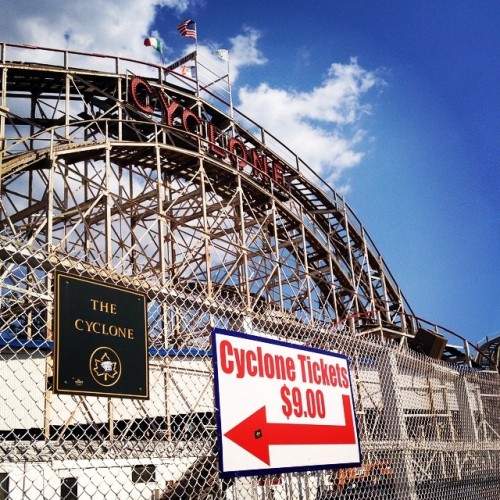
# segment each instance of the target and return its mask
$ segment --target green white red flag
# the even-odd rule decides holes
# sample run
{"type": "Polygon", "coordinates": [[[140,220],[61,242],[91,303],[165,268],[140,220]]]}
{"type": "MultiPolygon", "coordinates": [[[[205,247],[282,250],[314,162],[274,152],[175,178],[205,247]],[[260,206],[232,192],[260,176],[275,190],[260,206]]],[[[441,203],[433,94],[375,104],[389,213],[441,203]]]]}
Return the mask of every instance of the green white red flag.
{"type": "Polygon", "coordinates": [[[161,54],[162,52],[161,44],[161,40],[159,38],[153,37],[147,37],[144,41],[144,45],[150,47],[151,47],[156,50],[161,54]]]}

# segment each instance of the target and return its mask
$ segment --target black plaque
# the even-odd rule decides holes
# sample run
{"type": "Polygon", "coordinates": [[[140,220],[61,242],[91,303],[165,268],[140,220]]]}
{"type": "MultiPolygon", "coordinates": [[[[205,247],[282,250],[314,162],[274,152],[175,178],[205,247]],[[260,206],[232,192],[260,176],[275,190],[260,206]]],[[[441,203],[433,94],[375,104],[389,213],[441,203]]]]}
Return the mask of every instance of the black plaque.
{"type": "Polygon", "coordinates": [[[55,323],[54,334],[55,346],[54,379],[53,388],[55,393],[115,397],[138,398],[145,399],[149,398],[149,384],[147,330],[146,299],[144,294],[89,279],[58,272],[55,276],[55,323]]]}

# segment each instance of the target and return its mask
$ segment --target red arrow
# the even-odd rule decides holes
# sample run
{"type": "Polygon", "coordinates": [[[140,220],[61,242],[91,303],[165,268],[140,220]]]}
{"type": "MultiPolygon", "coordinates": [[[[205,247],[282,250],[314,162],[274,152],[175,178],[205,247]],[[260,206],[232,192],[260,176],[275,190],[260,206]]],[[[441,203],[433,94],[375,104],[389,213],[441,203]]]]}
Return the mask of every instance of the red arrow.
{"type": "Polygon", "coordinates": [[[345,425],[292,424],[284,423],[271,423],[267,422],[266,410],[265,405],[223,435],[268,465],[270,465],[269,446],[276,445],[311,445],[334,444],[356,444],[354,422],[349,395],[343,395],[342,399],[345,418],[345,425]]]}

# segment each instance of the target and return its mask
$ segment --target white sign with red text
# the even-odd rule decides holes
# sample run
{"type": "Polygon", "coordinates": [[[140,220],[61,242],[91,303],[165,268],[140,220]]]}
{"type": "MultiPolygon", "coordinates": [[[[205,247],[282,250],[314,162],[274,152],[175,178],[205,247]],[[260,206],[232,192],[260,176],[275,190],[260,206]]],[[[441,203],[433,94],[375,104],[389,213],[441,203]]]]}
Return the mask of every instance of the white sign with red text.
{"type": "Polygon", "coordinates": [[[218,431],[220,475],[224,477],[307,470],[313,470],[360,465],[361,459],[348,361],[345,356],[282,341],[218,329],[213,329],[212,339],[218,431]]]}

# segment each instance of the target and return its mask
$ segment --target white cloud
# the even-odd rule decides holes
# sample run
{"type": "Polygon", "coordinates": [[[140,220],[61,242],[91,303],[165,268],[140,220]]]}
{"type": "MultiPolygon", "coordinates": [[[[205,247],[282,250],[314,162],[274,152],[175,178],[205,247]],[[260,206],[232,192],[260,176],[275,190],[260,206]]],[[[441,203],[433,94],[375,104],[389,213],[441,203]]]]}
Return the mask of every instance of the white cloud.
{"type": "Polygon", "coordinates": [[[230,55],[230,60],[231,74],[233,79],[236,80],[238,76],[240,68],[245,66],[262,65],[266,63],[267,61],[262,52],[258,49],[257,44],[260,38],[260,32],[251,28],[245,28],[244,33],[236,36],[230,39],[231,46],[230,55]]]}
{"type": "MultiPolygon", "coordinates": [[[[211,68],[215,75],[227,75],[227,63],[219,58],[216,53],[217,49],[227,49],[228,51],[230,78],[232,85],[238,80],[240,74],[240,70],[245,67],[265,64],[267,60],[262,52],[257,46],[260,36],[260,32],[252,28],[244,28],[242,33],[229,39],[229,45],[211,42],[205,45],[198,45],[198,51],[200,60],[211,68]]],[[[187,52],[193,48],[191,47],[187,52]]]]}
{"type": "Polygon", "coordinates": [[[189,5],[191,0],[87,0],[83,2],[61,0],[46,2],[33,2],[29,0],[19,0],[15,2],[4,2],[0,19],[0,30],[3,40],[7,42],[57,48],[63,48],[85,52],[94,52],[125,56],[144,60],[155,61],[154,51],[144,51],[143,40],[155,18],[156,7],[169,7],[182,13],[189,5]]]}
{"type": "MultiPolygon", "coordinates": [[[[296,92],[279,88],[274,88],[265,83],[261,84],[255,88],[243,87],[238,92],[237,108],[279,139],[322,177],[335,184],[337,191],[344,193],[350,189],[348,185],[338,185],[345,170],[360,164],[365,154],[360,148],[366,134],[359,125],[360,118],[366,113],[370,113],[370,106],[362,101],[366,93],[381,82],[375,74],[362,68],[354,58],[347,64],[332,64],[320,86],[308,92],[296,92]]],[[[238,86],[238,79],[242,68],[257,65],[262,65],[268,62],[258,45],[260,38],[260,31],[246,27],[242,33],[230,39],[229,52],[231,79],[234,93],[238,86]]],[[[213,69],[216,75],[223,75],[227,69],[226,63],[217,58],[216,51],[221,45],[210,44],[198,47],[201,60],[213,69]]],[[[224,99],[223,85],[214,84],[210,89],[224,99]]],[[[281,147],[274,143],[274,148],[278,153],[281,147]]],[[[216,77],[210,75],[213,81],[216,77]]]]}
{"type": "Polygon", "coordinates": [[[239,109],[276,136],[296,153],[321,176],[332,182],[336,182],[345,170],[359,164],[365,154],[358,149],[365,134],[360,125],[361,116],[370,111],[370,107],[362,102],[368,91],[381,82],[375,74],[362,68],[354,58],[347,64],[333,63],[320,86],[308,92],[301,92],[272,87],[264,83],[255,88],[243,87],[239,92],[239,109]]]}
{"type": "MultiPolygon", "coordinates": [[[[224,74],[226,63],[217,58],[214,51],[218,48],[227,48],[229,52],[231,80],[233,84],[233,100],[243,112],[274,134],[295,152],[321,176],[332,182],[336,182],[345,170],[358,164],[363,158],[362,144],[364,132],[360,127],[360,118],[370,110],[364,102],[366,95],[379,81],[375,74],[362,68],[354,58],[347,64],[332,64],[323,82],[316,88],[303,92],[275,88],[263,83],[254,88],[242,87],[234,99],[241,68],[264,64],[268,61],[259,47],[260,31],[247,27],[240,33],[229,39],[227,45],[215,41],[198,46],[200,54],[219,75],[224,74]]],[[[102,53],[158,63],[158,54],[152,49],[146,49],[143,44],[144,35],[158,35],[150,31],[159,7],[169,7],[173,13],[183,12],[198,0],[87,0],[83,2],[54,0],[50,2],[19,1],[3,3],[0,30],[3,40],[7,42],[69,49],[84,52],[102,53]]],[[[168,44],[164,44],[164,57],[175,56],[169,52],[168,44]]],[[[192,44],[186,44],[186,50],[193,50],[192,44]]],[[[170,29],[175,31],[177,20],[170,29]]]]}

